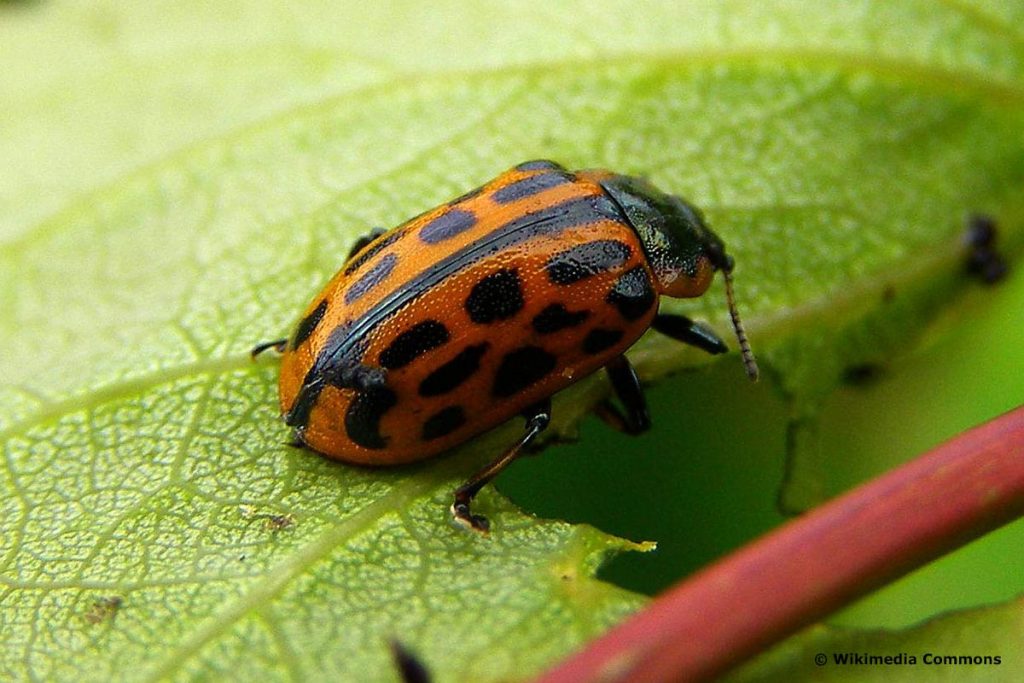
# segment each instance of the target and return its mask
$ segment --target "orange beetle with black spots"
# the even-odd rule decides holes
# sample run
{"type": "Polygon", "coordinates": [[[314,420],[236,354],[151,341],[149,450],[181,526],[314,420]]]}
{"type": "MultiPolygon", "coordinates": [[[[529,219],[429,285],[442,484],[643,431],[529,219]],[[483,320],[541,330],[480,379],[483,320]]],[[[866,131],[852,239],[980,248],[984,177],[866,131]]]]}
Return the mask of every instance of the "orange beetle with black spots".
{"type": "Polygon", "coordinates": [[[533,161],[518,165],[479,188],[386,232],[378,230],[356,243],[346,264],[306,309],[290,338],[258,345],[252,355],[273,346],[283,353],[279,382],[280,408],[299,443],[334,459],[369,465],[394,465],[432,457],[520,414],[527,420],[523,435],[504,453],[455,492],[452,510],[455,520],[478,531],[487,531],[487,520],[469,510],[474,495],[516,457],[550,421],[550,396],[605,366],[624,411],[605,400],[598,415],[624,432],[639,433],[651,426],[638,378],[623,353],[650,328],[711,353],[723,353],[727,346],[709,327],[678,315],[658,314],[657,296],[696,297],[707,291],[717,270],[725,276],[730,311],[749,376],[755,379],[758,372],[734,306],[731,285],[732,260],[694,207],[638,178],[599,170],[571,172],[551,161],[533,161]]]}

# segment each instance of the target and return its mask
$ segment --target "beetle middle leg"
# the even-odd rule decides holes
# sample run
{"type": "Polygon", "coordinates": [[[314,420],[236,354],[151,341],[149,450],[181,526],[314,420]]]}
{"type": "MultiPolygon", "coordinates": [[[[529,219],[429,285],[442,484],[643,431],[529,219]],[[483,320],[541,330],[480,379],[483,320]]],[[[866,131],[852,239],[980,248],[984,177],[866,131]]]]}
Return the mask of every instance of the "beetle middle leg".
{"type": "MultiPolygon", "coordinates": [[[[607,398],[595,408],[595,415],[616,430],[633,435],[647,431],[651,425],[644,394],[635,371],[624,355],[608,363],[606,368],[615,393],[626,409],[624,414],[607,398]]],[[[651,326],[662,334],[712,354],[726,353],[728,349],[725,343],[707,326],[682,315],[658,314],[651,326]]]]}
{"type": "Polygon", "coordinates": [[[595,408],[595,415],[616,430],[632,435],[643,433],[650,428],[651,424],[645,397],[637,373],[624,355],[616,358],[607,365],[606,369],[616,395],[625,408],[624,413],[607,398],[595,408]]]}
{"type": "Polygon", "coordinates": [[[712,354],[720,354],[728,351],[726,344],[709,327],[702,323],[694,321],[682,315],[658,314],[654,319],[652,326],[658,332],[689,345],[694,346],[712,354]]]}
{"type": "Polygon", "coordinates": [[[471,514],[470,505],[477,493],[520,455],[524,448],[549,425],[551,413],[551,400],[547,399],[528,408],[523,414],[526,419],[525,431],[518,441],[499,457],[476,473],[464,484],[454,492],[454,501],[451,507],[451,512],[456,522],[481,533],[488,533],[489,523],[485,517],[471,514]]]}

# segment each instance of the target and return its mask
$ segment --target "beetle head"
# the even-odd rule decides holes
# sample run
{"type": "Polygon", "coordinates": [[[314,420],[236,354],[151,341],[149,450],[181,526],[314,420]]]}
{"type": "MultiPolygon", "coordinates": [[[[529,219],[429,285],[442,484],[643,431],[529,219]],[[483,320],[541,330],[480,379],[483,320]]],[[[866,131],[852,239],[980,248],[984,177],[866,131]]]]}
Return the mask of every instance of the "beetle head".
{"type": "Polygon", "coordinates": [[[662,294],[674,297],[696,297],[702,295],[711,284],[716,270],[732,270],[732,260],[726,255],[723,243],[706,225],[699,210],[677,196],[664,193],[643,179],[622,175],[610,175],[601,180],[602,187],[623,211],[638,234],[662,294]]]}
{"type": "Polygon", "coordinates": [[[624,175],[596,172],[593,177],[621,209],[637,233],[655,277],[659,293],[674,297],[696,297],[702,295],[709,287],[717,270],[723,273],[729,310],[748,374],[752,379],[756,379],[758,371],[735,305],[731,276],[734,265],[720,238],[708,228],[699,210],[679,197],[662,192],[643,179],[624,175]]]}

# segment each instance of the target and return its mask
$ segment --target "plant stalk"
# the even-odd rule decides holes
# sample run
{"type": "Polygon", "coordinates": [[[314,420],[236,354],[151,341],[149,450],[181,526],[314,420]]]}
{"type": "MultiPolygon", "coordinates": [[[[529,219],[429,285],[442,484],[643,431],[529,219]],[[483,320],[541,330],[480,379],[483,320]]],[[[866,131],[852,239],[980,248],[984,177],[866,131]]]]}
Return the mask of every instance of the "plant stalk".
{"type": "Polygon", "coordinates": [[[651,605],[539,678],[538,683],[593,683],[706,680],[720,675],[776,643],[868,593],[1024,514],[1024,410],[1023,406],[960,435],[917,458],[858,487],[766,535],[685,580],[655,599],[651,605]]]}

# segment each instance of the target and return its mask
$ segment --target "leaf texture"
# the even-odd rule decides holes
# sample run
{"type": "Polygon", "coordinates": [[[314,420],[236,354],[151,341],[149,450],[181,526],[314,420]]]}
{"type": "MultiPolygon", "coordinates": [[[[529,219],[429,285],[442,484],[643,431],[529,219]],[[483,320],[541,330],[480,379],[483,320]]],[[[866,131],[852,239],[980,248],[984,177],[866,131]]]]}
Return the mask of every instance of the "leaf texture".
{"type": "MultiPolygon", "coordinates": [[[[276,418],[274,363],[246,357],[252,342],[281,336],[361,233],[396,223],[479,184],[514,163],[538,156],[644,175],[700,205],[736,257],[737,285],[748,327],[774,381],[792,398],[794,425],[811,422],[817,401],[847,367],[905,343],[962,285],[962,216],[981,207],[1001,219],[1011,248],[1020,243],[1024,170],[1024,5],[998,2],[815,3],[703,2],[474,3],[393,1],[358,5],[266,3],[7,3],[0,10],[0,274],[2,509],[0,516],[0,673],[7,677],[155,680],[227,676],[265,680],[394,679],[385,643],[395,637],[421,654],[442,680],[508,680],[536,672],[643,603],[642,598],[592,578],[603,556],[635,546],[588,527],[534,519],[491,492],[480,503],[497,530],[486,542],[447,524],[448,494],[457,482],[510,438],[515,425],[470,444],[452,457],[412,468],[376,471],[335,465],[283,445],[289,435],[276,418]]],[[[651,335],[632,354],[646,378],[707,361],[651,335]]],[[[560,396],[557,428],[565,435],[607,388],[599,377],[560,396]]],[[[718,289],[700,301],[666,305],[727,329],[723,293],[718,289]]],[[[817,466],[809,456],[797,470],[796,499],[813,501],[817,466]]]]}

